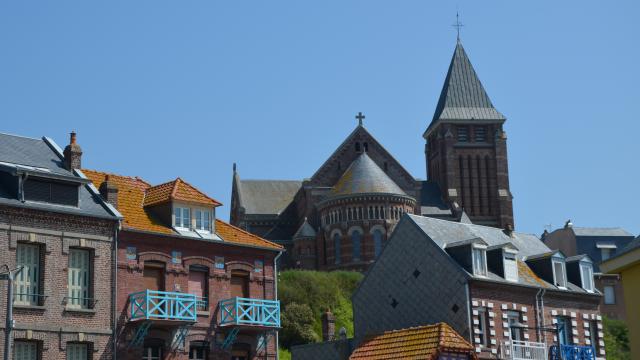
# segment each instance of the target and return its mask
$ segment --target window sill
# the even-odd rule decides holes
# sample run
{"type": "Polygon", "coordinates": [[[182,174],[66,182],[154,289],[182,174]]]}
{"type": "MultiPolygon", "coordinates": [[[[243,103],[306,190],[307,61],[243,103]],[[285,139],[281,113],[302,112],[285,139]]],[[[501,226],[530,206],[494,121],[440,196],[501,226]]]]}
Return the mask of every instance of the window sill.
{"type": "Polygon", "coordinates": [[[93,309],[74,308],[72,307],[65,307],[64,310],[65,312],[90,314],[95,314],[97,310],[93,309]]]}
{"type": "Polygon", "coordinates": [[[25,310],[38,310],[43,311],[47,309],[47,307],[46,306],[36,305],[20,305],[14,304],[13,307],[13,309],[25,310]]]}

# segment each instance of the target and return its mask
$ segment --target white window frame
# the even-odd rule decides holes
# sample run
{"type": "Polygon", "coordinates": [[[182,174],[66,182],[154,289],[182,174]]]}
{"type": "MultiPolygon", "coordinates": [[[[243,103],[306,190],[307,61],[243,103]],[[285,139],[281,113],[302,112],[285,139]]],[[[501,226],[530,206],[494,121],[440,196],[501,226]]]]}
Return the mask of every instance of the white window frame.
{"type": "Polygon", "coordinates": [[[480,344],[483,346],[488,346],[490,342],[489,341],[489,330],[487,324],[487,312],[486,308],[478,308],[478,318],[479,322],[478,327],[478,334],[480,338],[480,344]]]}
{"type": "Polygon", "coordinates": [[[512,282],[518,282],[519,278],[518,268],[516,256],[512,254],[506,253],[504,256],[503,260],[504,272],[505,280],[512,282]]]}
{"type": "Polygon", "coordinates": [[[191,230],[191,210],[189,207],[176,205],[174,208],[174,226],[178,229],[187,230],[191,230]],[[187,223],[187,227],[183,226],[185,222],[185,214],[189,215],[188,216],[187,223]],[[178,217],[178,213],[180,214],[178,217]]]}
{"type": "Polygon", "coordinates": [[[91,267],[91,256],[90,251],[85,249],[69,248],[68,259],[68,281],[67,285],[68,289],[66,307],[71,308],[84,309],[88,309],[90,304],[91,267]]]}
{"type": "Polygon", "coordinates": [[[552,266],[554,281],[554,285],[561,289],[567,289],[566,265],[562,259],[552,259],[552,266]],[[562,274],[562,281],[561,285],[558,279],[558,275],[556,271],[556,264],[560,264],[561,266],[562,274]]]}
{"type": "Polygon", "coordinates": [[[67,343],[66,352],[66,360],[88,360],[88,347],[86,343],[67,343]]]}
{"type": "Polygon", "coordinates": [[[472,261],[473,273],[477,276],[486,277],[488,272],[487,267],[486,252],[486,248],[478,246],[472,246],[472,261]]]}
{"type": "Polygon", "coordinates": [[[616,304],[616,300],[615,287],[610,285],[605,285],[603,288],[604,304],[607,305],[614,305],[616,304]],[[610,293],[608,293],[607,289],[610,289],[610,293]]]}
{"type": "Polygon", "coordinates": [[[34,341],[25,341],[15,340],[13,346],[13,360],[38,360],[40,357],[38,343],[34,341]]]}
{"type": "Polygon", "coordinates": [[[211,214],[212,212],[208,209],[195,209],[194,213],[195,223],[195,229],[200,232],[211,233],[211,214]],[[205,224],[206,221],[206,226],[205,224]]]}
{"type": "Polygon", "coordinates": [[[593,268],[591,264],[587,263],[579,263],[581,280],[583,289],[590,293],[594,293],[594,285],[593,268]],[[584,273],[587,272],[587,274],[584,273]]]}
{"type": "Polygon", "coordinates": [[[39,305],[40,296],[40,270],[41,266],[40,257],[40,253],[41,249],[39,245],[33,244],[18,243],[16,250],[16,265],[22,266],[22,270],[16,277],[14,285],[14,304],[18,305],[35,306],[39,305]]]}

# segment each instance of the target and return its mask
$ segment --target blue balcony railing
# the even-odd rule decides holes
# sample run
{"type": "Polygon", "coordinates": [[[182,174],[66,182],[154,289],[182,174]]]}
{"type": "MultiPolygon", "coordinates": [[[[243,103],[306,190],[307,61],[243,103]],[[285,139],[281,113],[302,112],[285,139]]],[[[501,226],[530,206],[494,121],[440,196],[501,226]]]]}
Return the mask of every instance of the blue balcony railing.
{"type": "Polygon", "coordinates": [[[551,345],[549,352],[549,360],[595,360],[595,352],[593,346],[566,345],[551,345]]]}
{"type": "Polygon", "coordinates": [[[196,321],[196,296],[191,294],[150,290],[146,290],[139,292],[130,294],[130,320],[142,319],[153,320],[163,320],[196,321]]]}
{"type": "Polygon", "coordinates": [[[219,302],[221,317],[221,325],[247,325],[271,327],[280,327],[280,302],[276,300],[269,300],[255,299],[235,297],[230,299],[223,300],[219,302]]]}

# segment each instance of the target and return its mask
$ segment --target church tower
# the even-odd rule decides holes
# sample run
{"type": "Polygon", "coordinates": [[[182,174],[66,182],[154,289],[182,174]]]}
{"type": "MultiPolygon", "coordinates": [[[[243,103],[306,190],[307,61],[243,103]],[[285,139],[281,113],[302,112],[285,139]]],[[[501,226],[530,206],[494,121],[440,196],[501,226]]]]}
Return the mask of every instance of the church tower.
{"type": "Polygon", "coordinates": [[[423,135],[426,141],[425,148],[428,180],[438,184],[445,200],[455,209],[463,210],[474,223],[504,228],[508,228],[514,225],[512,202],[512,195],[509,188],[506,137],[503,127],[506,118],[495,109],[470,62],[459,38],[455,49],[432,121],[423,135]]]}

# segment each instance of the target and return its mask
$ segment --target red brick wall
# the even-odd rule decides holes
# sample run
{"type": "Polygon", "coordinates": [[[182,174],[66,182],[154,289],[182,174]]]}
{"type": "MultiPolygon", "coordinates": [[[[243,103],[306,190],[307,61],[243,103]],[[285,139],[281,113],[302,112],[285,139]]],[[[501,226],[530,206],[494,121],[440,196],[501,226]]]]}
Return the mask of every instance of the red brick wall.
{"type": "MultiPolygon", "coordinates": [[[[67,342],[84,342],[89,344],[95,359],[110,358],[111,351],[112,313],[112,244],[116,222],[112,221],[26,209],[13,208],[0,206],[0,264],[6,264],[13,269],[16,264],[16,245],[21,242],[39,245],[41,250],[41,293],[47,296],[42,302],[42,306],[26,307],[14,307],[14,318],[15,322],[14,339],[38,341],[42,354],[42,359],[64,359],[67,342]],[[94,309],[83,311],[72,311],[65,308],[64,299],[67,295],[68,268],[68,247],[79,247],[92,250],[94,270],[92,274],[93,296],[97,301],[94,309]]],[[[6,308],[6,281],[1,281],[0,286],[0,332],[4,339],[4,331],[6,308]]],[[[0,342],[0,353],[4,348],[4,344],[0,342]]]]}
{"type": "MultiPolygon", "coordinates": [[[[273,263],[276,252],[206,241],[122,231],[120,235],[118,250],[118,295],[117,306],[120,315],[118,319],[118,347],[121,355],[120,359],[139,359],[141,349],[128,349],[127,346],[136,327],[128,324],[129,308],[129,294],[143,290],[142,278],[145,261],[157,261],[165,263],[165,291],[173,291],[188,292],[188,273],[190,265],[200,265],[208,268],[209,304],[208,312],[199,312],[196,324],[190,327],[184,350],[171,351],[165,347],[169,359],[188,359],[189,341],[209,341],[211,354],[215,354],[215,358],[229,358],[230,354],[219,350],[215,342],[221,342],[229,329],[220,328],[218,302],[230,298],[230,278],[232,270],[245,270],[250,272],[249,293],[250,298],[267,299],[274,299],[275,283],[273,263]],[[126,250],[130,245],[136,248],[137,258],[133,260],[126,259],[126,250]],[[172,264],[172,251],[180,251],[182,259],[179,264],[172,264]],[[225,269],[215,269],[215,257],[224,257],[225,269]],[[255,260],[263,261],[263,270],[256,273],[255,260]]],[[[252,350],[252,356],[257,359],[259,355],[264,356],[264,350],[259,354],[255,353],[256,344],[261,332],[242,330],[238,336],[237,342],[249,344],[252,350]]],[[[153,326],[149,336],[162,338],[167,346],[171,341],[171,333],[176,327],[166,326],[162,329],[153,326]]],[[[272,336],[267,345],[267,358],[275,360],[275,341],[272,336]]]]}
{"type": "MultiPolygon", "coordinates": [[[[557,342],[557,338],[553,331],[541,331],[539,335],[536,330],[539,326],[537,319],[536,296],[538,289],[494,284],[474,283],[470,286],[470,293],[472,301],[472,315],[474,343],[481,358],[495,358],[496,354],[500,354],[500,347],[503,342],[509,341],[510,335],[506,317],[507,311],[518,311],[521,315],[521,322],[529,328],[524,331],[524,341],[541,342],[546,342],[547,347],[557,342]],[[479,319],[477,312],[484,308],[488,312],[490,323],[490,343],[486,347],[479,344],[477,332],[479,319]]],[[[584,322],[590,320],[595,320],[602,327],[599,309],[599,300],[598,296],[585,295],[563,294],[558,291],[547,291],[544,296],[544,328],[554,328],[555,320],[558,316],[567,316],[574,322],[572,327],[574,344],[581,345],[588,345],[584,322]]],[[[604,347],[598,344],[597,348],[598,356],[604,357],[604,347]]],[[[603,335],[599,334],[599,340],[604,340],[603,335]]]]}

